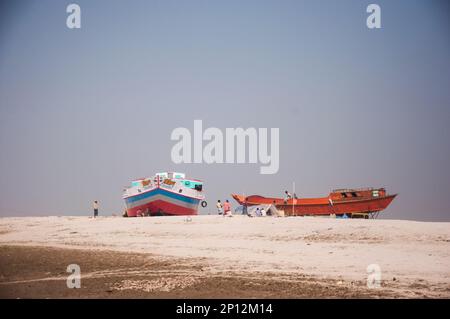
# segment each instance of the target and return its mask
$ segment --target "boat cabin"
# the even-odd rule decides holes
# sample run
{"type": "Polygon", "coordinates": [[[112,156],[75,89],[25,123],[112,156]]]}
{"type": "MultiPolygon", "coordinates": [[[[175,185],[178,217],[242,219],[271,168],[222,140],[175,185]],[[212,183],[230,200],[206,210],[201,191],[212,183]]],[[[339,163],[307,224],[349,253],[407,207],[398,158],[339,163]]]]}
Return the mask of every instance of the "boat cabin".
{"type": "Polygon", "coordinates": [[[355,189],[338,189],[334,190],[330,193],[330,197],[333,201],[340,200],[345,200],[360,199],[367,198],[382,197],[386,196],[386,192],[384,188],[375,189],[373,188],[359,188],[355,189]]]}
{"type": "Polygon", "coordinates": [[[163,172],[155,174],[154,182],[157,183],[159,182],[168,185],[173,185],[178,182],[183,186],[190,189],[193,189],[197,191],[202,191],[203,186],[203,182],[199,180],[190,179],[186,179],[186,175],[184,173],[174,172],[163,172]]]}

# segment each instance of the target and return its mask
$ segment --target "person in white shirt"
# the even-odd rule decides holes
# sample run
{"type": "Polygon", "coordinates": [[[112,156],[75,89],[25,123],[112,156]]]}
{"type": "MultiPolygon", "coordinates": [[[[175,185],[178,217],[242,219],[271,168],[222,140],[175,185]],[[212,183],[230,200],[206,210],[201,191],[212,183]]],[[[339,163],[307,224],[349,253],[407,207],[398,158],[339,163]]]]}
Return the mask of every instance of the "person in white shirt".
{"type": "Polygon", "coordinates": [[[219,215],[222,215],[223,213],[223,208],[222,204],[220,200],[219,199],[216,205],[218,212],[219,215]]]}
{"type": "Polygon", "coordinates": [[[97,200],[95,200],[93,204],[94,214],[94,218],[98,216],[99,204],[97,200]]]}
{"type": "Polygon", "coordinates": [[[286,205],[288,201],[289,200],[293,197],[292,196],[286,189],[285,193],[285,197],[284,202],[286,205]]]}

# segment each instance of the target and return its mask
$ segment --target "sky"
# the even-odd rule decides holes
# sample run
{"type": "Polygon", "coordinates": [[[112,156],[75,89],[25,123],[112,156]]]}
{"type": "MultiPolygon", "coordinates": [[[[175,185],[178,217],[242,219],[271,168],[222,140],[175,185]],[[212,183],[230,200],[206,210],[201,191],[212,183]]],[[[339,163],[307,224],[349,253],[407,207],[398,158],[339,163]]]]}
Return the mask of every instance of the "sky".
{"type": "Polygon", "coordinates": [[[2,1],[0,8],[0,216],[92,215],[92,200],[100,200],[100,215],[120,214],[124,208],[121,191],[132,179],[162,171],[179,171],[204,181],[208,205],[201,213],[211,211],[217,199],[231,199],[231,193],[279,196],[294,183],[298,197],[326,197],[332,189],[347,187],[385,187],[389,193],[399,193],[398,197],[382,214],[381,218],[438,221],[450,221],[450,141],[450,4],[446,1],[418,0],[378,1],[313,1],[199,0],[179,1],[73,1],[81,7],[81,29],[69,29],[66,25],[68,1],[2,1]],[[260,164],[174,164],[171,158],[171,132],[179,126],[193,131],[194,120],[203,120],[203,128],[280,128],[280,167],[276,175],[259,174],[260,164]],[[381,6],[381,29],[368,29],[366,8],[371,2],[381,6]]]}

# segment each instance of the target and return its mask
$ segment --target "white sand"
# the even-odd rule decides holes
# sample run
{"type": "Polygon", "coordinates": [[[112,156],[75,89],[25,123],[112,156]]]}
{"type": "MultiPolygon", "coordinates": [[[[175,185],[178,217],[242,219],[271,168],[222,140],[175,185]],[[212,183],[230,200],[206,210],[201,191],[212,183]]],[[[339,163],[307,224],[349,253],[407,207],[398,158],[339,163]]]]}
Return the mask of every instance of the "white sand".
{"type": "Polygon", "coordinates": [[[0,218],[0,244],[64,247],[88,249],[107,249],[130,252],[149,253],[163,256],[192,257],[208,265],[209,271],[252,270],[312,275],[321,278],[363,281],[367,279],[367,265],[378,264],[381,268],[383,280],[392,280],[394,276],[397,281],[410,284],[419,283],[436,286],[450,290],[450,223],[439,223],[387,220],[345,220],[307,217],[267,218],[251,218],[240,216],[229,218],[218,216],[194,216],[191,221],[186,221],[186,217],[165,217],[139,218],[101,217],[95,220],[87,217],[46,217],[0,218]]]}

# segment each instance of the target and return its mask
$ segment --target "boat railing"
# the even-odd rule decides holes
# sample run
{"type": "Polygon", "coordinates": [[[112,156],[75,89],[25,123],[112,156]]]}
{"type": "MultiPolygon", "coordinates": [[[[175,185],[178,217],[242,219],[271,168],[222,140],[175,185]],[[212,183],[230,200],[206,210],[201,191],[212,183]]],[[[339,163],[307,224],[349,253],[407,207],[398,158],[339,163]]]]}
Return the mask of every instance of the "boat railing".
{"type": "Polygon", "coordinates": [[[379,190],[379,188],[367,187],[369,188],[355,188],[339,189],[335,189],[331,191],[334,193],[351,192],[366,191],[370,191],[379,190]]]}

